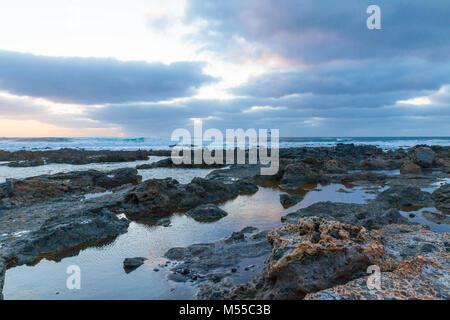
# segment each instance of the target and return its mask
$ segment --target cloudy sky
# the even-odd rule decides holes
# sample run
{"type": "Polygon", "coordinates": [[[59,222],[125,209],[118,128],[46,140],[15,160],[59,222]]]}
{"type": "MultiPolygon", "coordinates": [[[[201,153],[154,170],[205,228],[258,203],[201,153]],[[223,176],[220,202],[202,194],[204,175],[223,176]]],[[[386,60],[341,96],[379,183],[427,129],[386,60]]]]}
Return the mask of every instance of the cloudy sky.
{"type": "Polygon", "coordinates": [[[205,128],[279,128],[281,136],[450,136],[450,0],[285,0],[281,1],[265,0],[68,0],[12,1],[0,0],[0,136],[169,136],[175,128],[192,128],[194,119],[202,119],[205,128]],[[368,30],[366,8],[373,3],[381,8],[381,30],[368,30]]]}

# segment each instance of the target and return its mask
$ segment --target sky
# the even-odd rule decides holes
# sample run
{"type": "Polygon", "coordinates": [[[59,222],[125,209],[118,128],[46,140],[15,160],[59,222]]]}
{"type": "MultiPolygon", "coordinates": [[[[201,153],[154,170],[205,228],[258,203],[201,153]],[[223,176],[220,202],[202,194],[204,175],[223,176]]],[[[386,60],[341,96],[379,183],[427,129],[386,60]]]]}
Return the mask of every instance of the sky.
{"type": "Polygon", "coordinates": [[[176,128],[192,129],[194,121],[202,119],[204,128],[233,129],[279,129],[282,137],[364,136],[450,136],[450,2],[446,0],[285,0],[281,1],[263,0],[76,0],[0,1],[0,137],[50,136],[169,137],[176,128]],[[366,11],[369,5],[379,5],[381,12],[381,30],[368,30],[366,22],[370,15],[366,11]]]}

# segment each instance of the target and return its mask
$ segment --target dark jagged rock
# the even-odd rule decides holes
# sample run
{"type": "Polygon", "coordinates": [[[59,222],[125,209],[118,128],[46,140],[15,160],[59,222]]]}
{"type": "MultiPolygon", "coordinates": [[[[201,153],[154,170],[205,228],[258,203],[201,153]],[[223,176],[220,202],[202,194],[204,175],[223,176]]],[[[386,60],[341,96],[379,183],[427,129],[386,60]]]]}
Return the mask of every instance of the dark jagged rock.
{"type": "Polygon", "coordinates": [[[330,173],[346,173],[347,171],[347,170],[340,160],[331,159],[325,162],[324,168],[325,172],[330,173]]]}
{"type": "Polygon", "coordinates": [[[227,212],[221,209],[215,205],[213,204],[205,204],[197,207],[188,211],[186,214],[191,217],[195,220],[201,222],[213,222],[219,220],[228,215],[227,212]]]}
{"type": "MultiPolygon", "coordinates": [[[[148,160],[149,155],[160,155],[167,156],[167,152],[136,150],[138,151],[118,151],[100,150],[94,151],[73,149],[67,148],[63,148],[58,150],[32,151],[23,150],[12,152],[0,150],[0,161],[10,161],[7,166],[16,167],[23,167],[36,166],[51,163],[61,163],[74,164],[78,165],[92,163],[121,162],[128,162],[142,160],[148,160]]],[[[170,151],[168,151],[168,155],[170,155],[170,151]]]]}
{"type": "Polygon", "coordinates": [[[143,265],[146,260],[148,260],[147,258],[141,257],[136,257],[134,258],[128,258],[124,259],[123,266],[126,273],[129,273],[135,270],[142,265],[143,265]]]}
{"type": "Polygon", "coordinates": [[[280,202],[284,208],[287,208],[295,205],[299,202],[303,200],[303,197],[298,195],[281,194],[280,197],[280,202]]]}
{"type": "Polygon", "coordinates": [[[377,229],[388,224],[396,223],[399,224],[403,223],[407,224],[408,220],[401,215],[398,210],[392,208],[390,209],[375,202],[367,204],[337,203],[335,202],[319,202],[307,207],[286,215],[281,218],[282,222],[291,223],[297,223],[298,220],[305,217],[320,217],[325,219],[334,220],[357,226],[363,226],[368,229],[377,229]]]}
{"type": "Polygon", "coordinates": [[[419,188],[414,186],[395,185],[384,191],[377,196],[376,201],[384,203],[391,207],[402,208],[413,207],[417,207],[434,206],[434,202],[430,193],[423,191],[419,188]]]}
{"type": "Polygon", "coordinates": [[[123,168],[108,172],[106,175],[103,175],[94,180],[93,183],[96,187],[97,186],[104,188],[108,190],[127,184],[133,184],[135,185],[141,182],[142,178],[143,177],[139,176],[137,170],[132,168],[123,168]]]}
{"type": "Polygon", "coordinates": [[[271,181],[279,180],[282,175],[282,169],[278,170],[277,174],[273,175],[261,175],[261,170],[262,166],[258,164],[246,164],[242,165],[232,165],[228,168],[225,169],[215,170],[209,173],[205,178],[212,180],[216,180],[225,182],[228,181],[232,181],[236,179],[244,179],[256,183],[271,181]]]}
{"type": "Polygon", "coordinates": [[[378,155],[377,156],[373,156],[365,159],[361,161],[360,166],[362,169],[369,170],[389,170],[398,169],[402,163],[398,160],[390,159],[386,159],[382,156],[378,155]]]}
{"type": "Polygon", "coordinates": [[[436,207],[442,211],[447,214],[450,214],[450,184],[445,184],[438,189],[433,192],[432,196],[436,203],[436,207]]]}
{"type": "Polygon", "coordinates": [[[143,169],[164,168],[185,168],[189,169],[196,168],[210,169],[217,168],[221,168],[225,166],[224,164],[207,164],[203,162],[201,164],[189,163],[174,164],[172,160],[172,158],[167,158],[153,163],[140,165],[135,168],[138,169],[143,169]]]}
{"type": "Polygon", "coordinates": [[[166,215],[176,211],[186,211],[194,208],[202,204],[220,202],[234,198],[241,194],[250,194],[257,191],[258,187],[250,182],[241,180],[230,183],[225,183],[218,181],[199,178],[195,178],[188,184],[179,184],[178,181],[171,178],[165,179],[154,179],[148,180],[138,185],[129,192],[124,200],[124,207],[128,214],[136,218],[143,218],[154,215],[166,215]]]}

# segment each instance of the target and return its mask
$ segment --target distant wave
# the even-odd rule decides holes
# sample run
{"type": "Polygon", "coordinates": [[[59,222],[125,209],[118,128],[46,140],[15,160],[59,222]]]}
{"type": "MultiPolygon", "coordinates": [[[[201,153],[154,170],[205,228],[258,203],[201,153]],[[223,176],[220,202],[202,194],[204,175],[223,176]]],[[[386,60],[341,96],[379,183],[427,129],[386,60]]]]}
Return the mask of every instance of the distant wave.
{"type": "Polygon", "coordinates": [[[4,141],[21,142],[69,142],[73,141],[73,138],[67,138],[49,137],[41,137],[33,138],[35,137],[16,138],[12,138],[0,137],[0,141],[4,141]]]}
{"type": "MultiPolygon", "coordinates": [[[[108,137],[86,138],[60,138],[44,137],[42,138],[0,138],[0,150],[7,150],[11,151],[20,150],[42,150],[66,148],[93,150],[127,150],[150,149],[157,150],[168,149],[175,143],[170,138],[140,137],[114,138],[108,137]]],[[[299,147],[327,147],[334,146],[340,143],[352,143],[358,145],[373,145],[381,148],[385,150],[401,148],[409,148],[418,144],[432,145],[450,146],[450,137],[344,137],[281,137],[279,142],[280,148],[299,147]]],[[[204,146],[209,146],[208,142],[204,141],[204,146]]],[[[199,145],[196,141],[194,144],[199,145]]]]}

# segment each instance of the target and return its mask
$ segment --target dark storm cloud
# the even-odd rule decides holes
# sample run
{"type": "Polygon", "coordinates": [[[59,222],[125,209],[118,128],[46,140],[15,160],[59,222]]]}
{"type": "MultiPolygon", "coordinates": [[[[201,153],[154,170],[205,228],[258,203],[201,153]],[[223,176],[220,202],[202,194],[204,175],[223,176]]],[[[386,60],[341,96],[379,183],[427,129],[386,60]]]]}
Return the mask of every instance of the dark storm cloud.
{"type": "Polygon", "coordinates": [[[433,63],[418,59],[396,59],[385,61],[381,60],[358,62],[351,62],[322,66],[310,69],[273,72],[251,80],[246,84],[234,90],[235,93],[260,97],[279,97],[287,95],[306,93],[323,94],[359,94],[368,93],[372,94],[399,91],[437,90],[442,84],[450,83],[450,62],[433,63]]]}
{"type": "Polygon", "coordinates": [[[397,56],[413,56],[429,59],[448,60],[450,56],[450,25],[448,21],[450,14],[450,2],[446,0],[376,0],[348,0],[344,1],[328,0],[317,1],[305,0],[286,0],[282,1],[262,0],[231,0],[227,1],[201,0],[188,0],[187,21],[202,20],[206,22],[205,26],[200,32],[201,39],[208,42],[209,48],[221,50],[228,49],[235,49],[234,37],[241,37],[261,49],[253,51],[255,55],[268,51],[298,62],[313,64],[335,60],[351,59],[386,58],[397,56]],[[380,6],[382,30],[367,30],[366,21],[369,16],[366,12],[367,7],[374,4],[380,6]]]}
{"type": "Polygon", "coordinates": [[[54,101],[70,103],[91,104],[114,103],[134,101],[154,101],[167,100],[179,97],[191,96],[199,86],[217,80],[202,73],[203,64],[196,62],[179,62],[168,65],[160,63],[132,62],[122,62],[114,59],[102,58],[70,58],[39,56],[6,51],[0,51],[0,90],[5,90],[17,95],[23,95],[46,98],[54,101]]]}

